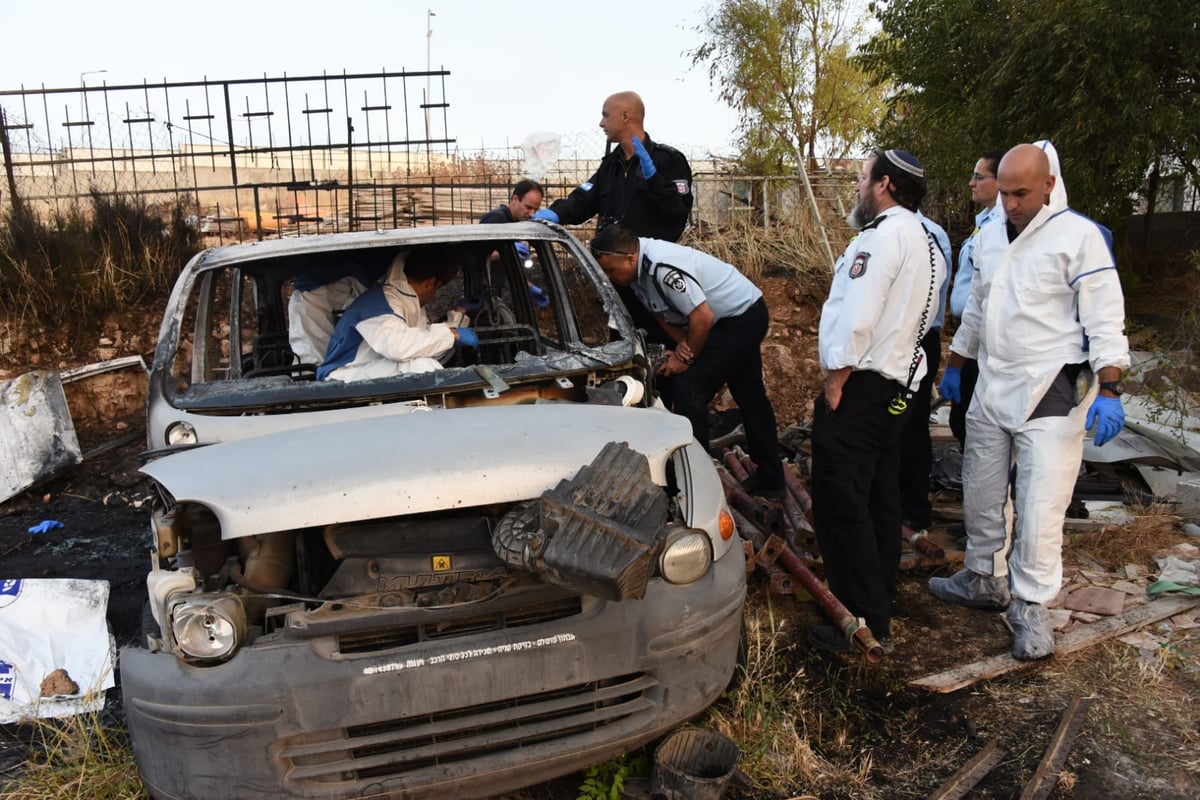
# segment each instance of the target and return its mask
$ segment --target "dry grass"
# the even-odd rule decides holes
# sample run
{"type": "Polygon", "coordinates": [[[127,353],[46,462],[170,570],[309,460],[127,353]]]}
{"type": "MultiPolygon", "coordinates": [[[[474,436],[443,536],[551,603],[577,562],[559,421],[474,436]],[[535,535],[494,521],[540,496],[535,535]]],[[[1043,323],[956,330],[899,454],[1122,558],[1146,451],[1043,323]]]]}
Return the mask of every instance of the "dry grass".
{"type": "Polygon", "coordinates": [[[165,207],[151,206],[142,200],[93,194],[90,207],[73,205],[60,217],[47,221],[27,209],[10,209],[0,228],[0,312],[34,335],[41,329],[65,331],[77,339],[91,333],[105,314],[151,303],[161,305],[186,261],[201,249],[199,232],[187,221],[187,210],[181,202],[165,207]]]}
{"type": "Polygon", "coordinates": [[[0,795],[7,800],[136,800],[149,797],[140,779],[124,731],[105,726],[97,712],[57,720],[41,720],[33,722],[33,754],[22,766],[19,777],[0,781],[0,795]]]}
{"type": "MultiPolygon", "coordinates": [[[[790,274],[802,285],[811,286],[823,297],[832,273],[817,225],[806,215],[793,224],[764,228],[748,217],[735,217],[720,226],[710,225],[689,229],[681,240],[682,244],[696,247],[737,266],[752,281],[759,281],[764,275],[781,272],[790,274]]],[[[832,227],[829,231],[831,249],[835,257],[844,249],[849,237],[832,227]]]]}
{"type": "MultiPolygon", "coordinates": [[[[1147,658],[1136,648],[1114,641],[1105,642],[1073,656],[1049,662],[1034,683],[1024,683],[1019,692],[1007,681],[984,684],[980,688],[988,696],[989,716],[1001,721],[1020,719],[1036,712],[1052,716],[1042,728],[1049,733],[1074,695],[1093,698],[1075,748],[1107,759],[1118,753],[1140,785],[1151,786],[1157,782],[1177,787],[1182,782],[1200,783],[1200,733],[1197,729],[1194,710],[1200,700],[1200,635],[1180,639],[1182,646],[1167,647],[1147,658]]],[[[1032,763],[1040,759],[1046,741],[1040,736],[1027,740],[1032,763]]],[[[1079,780],[1078,768],[1059,780],[1079,780]]]]}
{"type": "Polygon", "coordinates": [[[1064,558],[1069,561],[1076,554],[1085,553],[1109,569],[1117,569],[1126,564],[1153,565],[1155,555],[1183,540],[1179,520],[1170,505],[1152,504],[1148,506],[1131,508],[1131,513],[1135,514],[1133,521],[1119,527],[1109,527],[1102,530],[1072,533],[1067,536],[1064,542],[1064,558]]]}
{"type": "Polygon", "coordinates": [[[739,765],[761,789],[780,791],[817,791],[835,788],[859,799],[877,796],[869,781],[872,765],[871,755],[849,746],[852,736],[848,720],[829,713],[824,703],[813,694],[812,683],[803,668],[797,670],[769,595],[763,593],[747,606],[745,620],[745,653],[732,689],[708,714],[707,724],[737,742],[742,752],[739,765]],[[854,754],[840,761],[830,760],[816,751],[813,741],[828,737],[840,752],[854,754]]]}

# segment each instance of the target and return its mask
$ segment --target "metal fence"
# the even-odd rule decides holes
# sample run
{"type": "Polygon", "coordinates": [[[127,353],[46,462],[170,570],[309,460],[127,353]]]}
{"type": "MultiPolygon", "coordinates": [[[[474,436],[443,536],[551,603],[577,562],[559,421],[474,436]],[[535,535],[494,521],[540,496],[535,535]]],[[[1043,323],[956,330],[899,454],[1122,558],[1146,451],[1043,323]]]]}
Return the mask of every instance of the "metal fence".
{"type": "MultiPolygon", "coordinates": [[[[0,202],[20,202],[57,217],[94,195],[135,195],[149,203],[184,204],[199,228],[219,241],[341,231],[469,222],[508,199],[511,186],[524,176],[524,152],[518,147],[462,149],[447,128],[447,70],[250,78],[237,80],[0,90],[0,125],[7,190],[0,202]]],[[[812,224],[811,205],[798,179],[737,176],[729,164],[693,158],[696,226],[748,221],[757,225],[812,224]]],[[[549,201],[565,195],[593,173],[604,150],[603,136],[597,131],[571,136],[561,143],[559,160],[542,181],[549,201]]],[[[837,226],[845,216],[844,199],[850,196],[856,164],[820,162],[810,178],[823,220],[837,226]]]]}

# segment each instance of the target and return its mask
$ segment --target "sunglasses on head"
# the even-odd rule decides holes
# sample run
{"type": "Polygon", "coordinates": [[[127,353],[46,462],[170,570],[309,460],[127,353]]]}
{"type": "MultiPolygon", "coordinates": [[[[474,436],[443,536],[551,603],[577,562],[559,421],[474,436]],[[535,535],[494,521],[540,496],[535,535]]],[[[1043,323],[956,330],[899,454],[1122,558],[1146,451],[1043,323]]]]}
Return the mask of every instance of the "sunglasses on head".
{"type": "Polygon", "coordinates": [[[594,257],[598,259],[603,256],[627,256],[631,254],[617,251],[602,250],[591,248],[591,252],[594,257]]]}

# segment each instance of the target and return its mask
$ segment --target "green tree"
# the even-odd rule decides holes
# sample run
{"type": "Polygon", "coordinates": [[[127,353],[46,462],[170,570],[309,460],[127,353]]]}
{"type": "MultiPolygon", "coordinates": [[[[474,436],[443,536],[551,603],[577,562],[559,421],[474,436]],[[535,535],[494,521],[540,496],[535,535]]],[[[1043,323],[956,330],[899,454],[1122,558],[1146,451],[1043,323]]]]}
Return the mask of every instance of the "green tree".
{"type": "Polygon", "coordinates": [[[858,64],[882,84],[895,86],[881,138],[902,143],[921,155],[936,182],[962,183],[979,151],[1044,138],[1053,140],[1059,152],[1072,206],[1113,225],[1131,211],[1138,193],[1152,192],[1158,176],[1183,171],[1195,178],[1200,152],[1200,5],[1193,0],[1061,0],[1043,4],[1004,0],[895,0],[873,5],[881,29],[862,49],[858,64]]]}
{"type": "Polygon", "coordinates": [[[743,160],[748,167],[770,175],[791,172],[803,158],[813,159],[818,147],[833,157],[844,157],[860,145],[866,132],[878,121],[883,108],[883,93],[852,61],[855,46],[864,36],[859,12],[861,4],[852,0],[724,0],[697,29],[705,39],[691,54],[694,65],[705,64],[721,98],[742,114],[739,134],[743,160]]]}

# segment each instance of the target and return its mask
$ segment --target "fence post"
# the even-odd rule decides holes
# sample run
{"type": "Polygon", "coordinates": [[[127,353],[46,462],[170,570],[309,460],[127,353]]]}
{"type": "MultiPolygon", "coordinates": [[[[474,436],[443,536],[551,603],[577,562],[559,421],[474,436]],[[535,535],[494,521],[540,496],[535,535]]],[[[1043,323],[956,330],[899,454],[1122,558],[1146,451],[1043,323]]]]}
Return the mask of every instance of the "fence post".
{"type": "Polygon", "coordinates": [[[229,90],[229,84],[227,81],[223,86],[226,116],[227,132],[229,143],[229,153],[232,184],[236,190],[238,183],[234,132],[230,97],[229,90]]]}
{"type": "Polygon", "coordinates": [[[21,200],[16,188],[14,171],[12,161],[11,147],[7,127],[7,120],[4,110],[0,107],[0,148],[3,154],[7,181],[9,189],[10,201],[14,215],[20,214],[21,209],[21,200]]]}
{"type": "Polygon", "coordinates": [[[263,234],[262,217],[260,203],[259,187],[256,184],[253,188],[253,196],[256,222],[257,240],[261,242],[264,238],[263,234]]]}
{"type": "Polygon", "coordinates": [[[764,175],[763,182],[763,224],[764,230],[769,230],[771,226],[770,217],[770,178],[764,175]]]}
{"type": "Polygon", "coordinates": [[[351,232],[357,230],[357,226],[355,218],[353,191],[354,193],[354,169],[353,165],[354,159],[352,139],[353,130],[352,119],[349,115],[346,119],[347,125],[347,153],[348,163],[347,167],[348,201],[347,206],[349,229],[351,232]]]}

